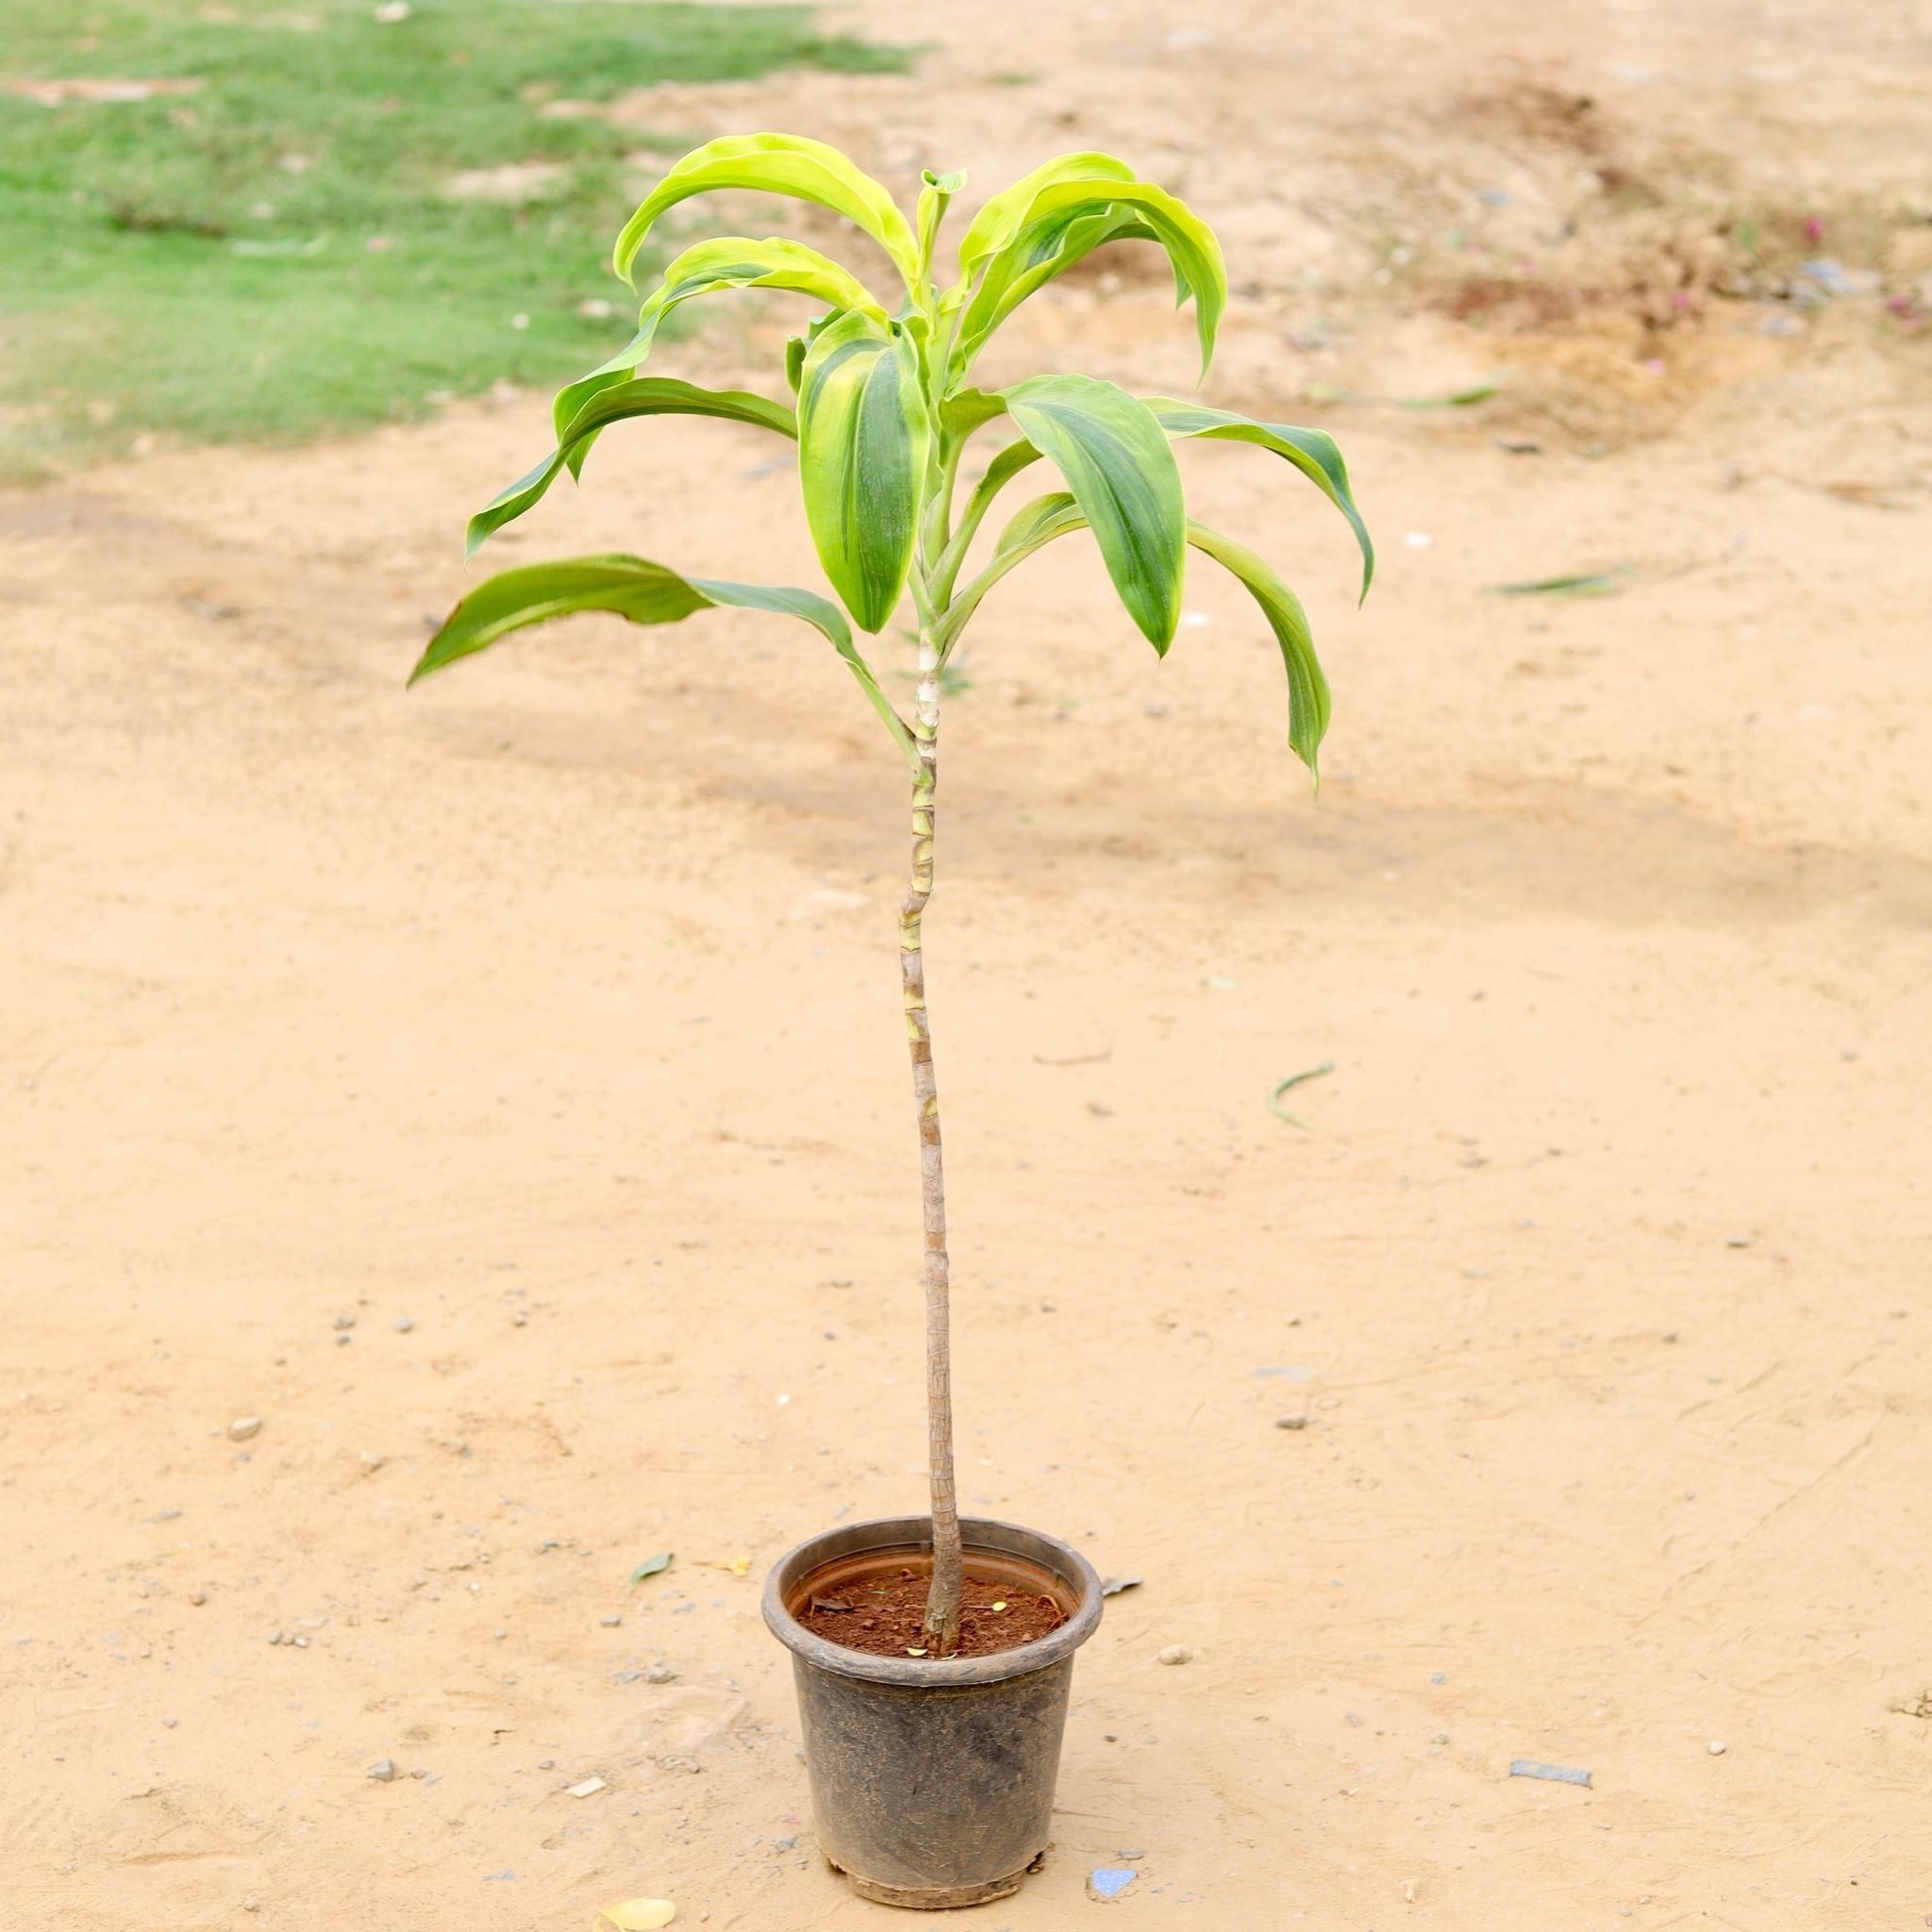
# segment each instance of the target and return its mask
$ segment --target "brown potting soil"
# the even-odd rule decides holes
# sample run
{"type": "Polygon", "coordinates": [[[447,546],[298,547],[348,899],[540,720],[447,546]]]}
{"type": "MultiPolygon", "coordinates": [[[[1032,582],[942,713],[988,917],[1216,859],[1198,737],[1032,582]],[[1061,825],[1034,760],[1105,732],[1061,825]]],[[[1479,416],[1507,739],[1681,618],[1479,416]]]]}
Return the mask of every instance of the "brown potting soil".
{"type": "MultiPolygon", "coordinates": [[[[856,1651],[881,1656],[934,1656],[922,1627],[930,1583],[930,1569],[902,1564],[869,1574],[813,1586],[792,1615],[810,1632],[856,1651]]],[[[1052,1594],[992,1577],[969,1566],[964,1579],[959,1644],[953,1657],[976,1657],[996,1654],[1046,1635],[1066,1621],[1065,1612],[1052,1594]]]]}

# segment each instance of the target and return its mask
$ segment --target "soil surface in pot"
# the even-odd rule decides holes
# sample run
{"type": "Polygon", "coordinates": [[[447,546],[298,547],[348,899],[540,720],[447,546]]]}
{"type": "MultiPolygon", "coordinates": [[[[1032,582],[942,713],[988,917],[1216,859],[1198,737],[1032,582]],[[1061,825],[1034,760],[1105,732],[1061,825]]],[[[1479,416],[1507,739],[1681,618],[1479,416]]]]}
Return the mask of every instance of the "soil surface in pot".
{"type": "MultiPolygon", "coordinates": [[[[813,1634],[856,1651],[883,1656],[932,1655],[922,1626],[930,1582],[931,1560],[924,1553],[874,1551],[830,1563],[809,1576],[787,1605],[795,1620],[813,1634]]],[[[1074,1605],[1070,1591],[1048,1573],[1017,1558],[984,1557],[969,1552],[966,1562],[958,1657],[976,1657],[996,1654],[1043,1637],[1065,1622],[1074,1605]]]]}

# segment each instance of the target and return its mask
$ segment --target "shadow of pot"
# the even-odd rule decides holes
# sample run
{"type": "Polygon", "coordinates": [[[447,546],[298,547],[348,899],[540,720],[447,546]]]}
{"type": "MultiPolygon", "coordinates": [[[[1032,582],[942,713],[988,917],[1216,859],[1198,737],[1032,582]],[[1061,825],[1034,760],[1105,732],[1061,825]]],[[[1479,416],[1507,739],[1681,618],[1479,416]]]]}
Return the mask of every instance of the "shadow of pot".
{"type": "Polygon", "coordinates": [[[984,1519],[961,1519],[968,1565],[1053,1593],[1068,1620],[1042,1638],[988,1657],[941,1660],[862,1654],[804,1628],[794,1615],[827,1574],[846,1578],[872,1559],[930,1558],[929,1519],[915,1515],[854,1524],[808,1539],[780,1558],[767,1579],[761,1605],[766,1624],[792,1656],[818,1840],[824,1856],[863,1897],[924,1909],[974,1905],[1009,1895],[1046,1849],[1074,1652],[1095,1631],[1102,1612],[1101,1584],[1091,1566],[1070,1545],[1025,1528],[984,1519]]]}

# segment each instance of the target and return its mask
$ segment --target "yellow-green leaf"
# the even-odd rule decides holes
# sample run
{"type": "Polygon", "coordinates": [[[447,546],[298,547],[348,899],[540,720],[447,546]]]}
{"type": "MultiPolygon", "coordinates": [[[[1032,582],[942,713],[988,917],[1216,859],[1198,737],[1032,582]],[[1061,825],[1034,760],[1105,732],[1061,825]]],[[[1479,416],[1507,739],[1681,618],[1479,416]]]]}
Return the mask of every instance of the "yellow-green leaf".
{"type": "MultiPolygon", "coordinates": [[[[698,243],[673,260],[641,309],[637,330],[626,345],[595,370],[559,390],[553,405],[553,421],[560,443],[571,421],[592,396],[623,381],[647,359],[662,319],[678,305],[695,297],[734,289],[769,288],[810,294],[836,312],[860,308],[883,321],[886,310],[857,277],[819,251],[783,238],[724,237],[698,243]]],[[[580,468],[581,456],[571,466],[575,475],[580,468]]]]}
{"type": "Polygon", "coordinates": [[[1280,455],[1316,484],[1347,520],[1357,538],[1363,560],[1361,594],[1365,598],[1373,577],[1374,558],[1371,536],[1353,498],[1345,463],[1334,438],[1320,430],[1260,423],[1233,412],[1212,408],[1182,400],[1148,397],[1147,405],[1170,438],[1199,437],[1247,442],[1280,455]]]}
{"type": "Polygon", "coordinates": [[[466,554],[473,554],[491,534],[533,506],[566,466],[579,473],[583,455],[601,429],[620,420],[663,414],[706,416],[746,423],[795,439],[795,424],[791,408],[744,391],[708,390],[673,378],[641,377],[593,392],[563,428],[558,449],[469,520],[466,554]]]}
{"type": "Polygon", "coordinates": [[[1093,532],[1108,573],[1128,613],[1158,652],[1164,654],[1178,623],[1186,541],[1186,517],[1179,474],[1169,441],[1148,408],[1114,384],[1077,375],[1031,378],[1004,391],[1009,412],[1030,444],[1058,467],[1093,532]]]}
{"type": "Polygon", "coordinates": [[[1187,529],[1188,541],[1223,564],[1244,584],[1262,610],[1281,650],[1290,691],[1290,743],[1314,776],[1318,777],[1318,750],[1330,720],[1330,691],[1315,652],[1306,615],[1296,594],[1263,559],[1243,546],[1191,520],[1187,529]]]}
{"type": "MultiPolygon", "coordinates": [[[[831,642],[914,771],[918,753],[912,733],[885,696],[872,670],[855,645],[843,613],[827,599],[800,588],[762,586],[684,576],[660,564],[627,555],[606,555],[526,566],[495,575],[465,596],[429,642],[408,679],[410,684],[523,628],[582,611],[605,611],[641,625],[672,624],[706,608],[743,608],[793,616],[814,626],[831,642]]],[[[640,1565],[632,1582],[669,1565],[667,1554],[640,1565]]]]}
{"type": "Polygon", "coordinates": [[[824,568],[859,627],[874,634],[888,622],[904,590],[913,558],[931,431],[916,345],[905,328],[853,312],[827,326],[812,341],[801,370],[797,413],[801,477],[807,519],[824,568]]]}
{"type": "Polygon", "coordinates": [[[997,539],[991,558],[950,604],[936,628],[936,639],[944,660],[987,592],[1007,574],[1054,539],[1086,526],[1086,520],[1073,495],[1063,491],[1050,493],[1033,500],[1015,514],[997,539]]]}
{"type": "MultiPolygon", "coordinates": [[[[986,286],[994,290],[988,311],[975,317],[979,340],[1047,275],[1040,275],[1008,301],[1006,294],[1072,240],[1072,225],[1092,216],[1120,220],[1129,228],[1141,224],[1164,245],[1175,269],[1177,300],[1193,299],[1205,374],[1227,295],[1224,262],[1215,234],[1185,204],[1154,184],[1135,178],[1129,166],[1110,156],[1091,153],[1058,157],[989,202],[970,226],[960,247],[961,287],[948,293],[949,309],[984,266],[986,286]],[[1002,250],[1012,250],[1012,259],[997,261],[1002,250]]],[[[1108,237],[1104,231],[1083,231],[1079,239],[1083,254],[1108,237]]]]}
{"type": "Polygon", "coordinates": [[[1046,190],[1071,182],[1134,181],[1132,166],[1100,151],[1081,151],[1052,158],[991,198],[979,209],[961,241],[958,257],[962,276],[970,276],[979,264],[1010,243],[1031,218],[1035,200],[1046,190]]]}
{"type": "MultiPolygon", "coordinates": [[[[1006,318],[1048,281],[1068,271],[1106,243],[1127,239],[1160,240],[1159,234],[1131,208],[1109,206],[1063,211],[1030,225],[987,264],[950,337],[949,385],[963,381],[981,347],[1006,318]]],[[[1186,283],[1176,265],[1177,299],[1186,299],[1186,283]]]]}
{"type": "Polygon", "coordinates": [[[812,202],[847,217],[882,246],[912,291],[918,283],[918,245],[909,225],[884,186],[861,171],[836,148],[807,138],[766,133],[712,140],[676,162],[628,220],[615,245],[612,261],[618,275],[628,280],[638,249],[663,211],[691,196],[717,190],[736,189],[766,192],[812,202]]]}
{"type": "Polygon", "coordinates": [[[949,599],[959,569],[978,529],[994,498],[1012,477],[1040,458],[1040,451],[1023,438],[1005,445],[995,456],[974,486],[936,571],[934,589],[936,600],[949,599]]]}
{"type": "Polygon", "coordinates": [[[922,275],[929,273],[932,255],[940,224],[951,199],[963,187],[966,177],[963,172],[937,174],[928,168],[923,172],[923,185],[915,211],[915,223],[922,275]]]}
{"type": "MultiPolygon", "coordinates": [[[[1290,691],[1290,743],[1317,778],[1319,748],[1330,719],[1330,695],[1301,603],[1288,585],[1255,553],[1191,519],[1186,525],[1186,541],[1220,562],[1243,583],[1263,611],[1282,653],[1290,691]]],[[[1038,498],[1016,514],[1000,536],[991,560],[953,602],[938,628],[942,654],[950,651],[986,592],[1011,570],[1047,543],[1083,526],[1087,520],[1071,493],[1059,492],[1038,498]]]]}

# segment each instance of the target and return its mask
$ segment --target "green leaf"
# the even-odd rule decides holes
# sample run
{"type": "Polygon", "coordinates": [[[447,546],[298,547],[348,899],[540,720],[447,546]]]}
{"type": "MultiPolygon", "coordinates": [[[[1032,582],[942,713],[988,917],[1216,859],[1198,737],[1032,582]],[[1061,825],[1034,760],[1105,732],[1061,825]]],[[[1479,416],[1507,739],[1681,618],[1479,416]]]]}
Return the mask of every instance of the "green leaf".
{"type": "Polygon", "coordinates": [[[1188,541],[1223,564],[1244,584],[1258,604],[1275,636],[1282,654],[1290,690],[1290,743],[1314,776],[1319,777],[1317,753],[1330,719],[1330,692],[1316,655],[1306,616],[1297,596],[1266,562],[1248,549],[1191,520],[1187,528],[1188,541]]]}
{"type": "Polygon", "coordinates": [[[896,742],[915,775],[922,770],[915,739],[880,687],[869,664],[857,648],[837,607],[812,592],[787,587],[761,587],[692,578],[692,583],[717,604],[758,608],[798,617],[815,625],[829,638],[869,702],[896,742]]]}
{"type": "Polygon", "coordinates": [[[919,761],[913,734],[884,695],[869,665],[856,648],[843,614],[829,600],[803,589],[760,586],[684,576],[660,564],[625,554],[559,560],[517,568],[493,575],[463,598],[429,642],[408,679],[410,685],[464,657],[479,652],[518,629],[586,610],[616,614],[641,625],[673,623],[707,608],[744,608],[796,617],[817,628],[832,643],[916,773],[919,761]]]}
{"type": "Polygon", "coordinates": [[[565,426],[558,450],[508,488],[469,521],[466,554],[473,554],[491,534],[537,503],[568,463],[575,474],[580,470],[582,454],[601,429],[619,420],[664,414],[708,416],[755,425],[794,439],[797,433],[791,409],[749,392],[709,391],[676,379],[645,376],[591,394],[565,426]]]}
{"type": "MultiPolygon", "coordinates": [[[[959,569],[978,529],[994,498],[1012,477],[1040,458],[1040,451],[1023,438],[1005,445],[995,456],[974,486],[934,575],[933,593],[937,601],[949,599],[959,569]]],[[[941,405],[942,417],[947,406],[941,405]]]]}
{"type": "MultiPolygon", "coordinates": [[[[1306,616],[1296,595],[1263,560],[1242,546],[1191,519],[1186,525],[1186,541],[1223,564],[1244,584],[1262,609],[1281,649],[1290,689],[1290,743],[1313,774],[1318,777],[1317,755],[1331,714],[1330,691],[1315,653],[1306,616]]],[[[1017,513],[1000,536],[991,559],[953,602],[937,629],[942,657],[954,648],[964,626],[988,591],[1013,568],[1049,542],[1082,526],[1086,520],[1072,495],[1062,492],[1040,497],[1017,513]]]]}
{"type": "MultiPolygon", "coordinates": [[[[622,382],[647,358],[662,318],[677,306],[695,297],[734,289],[771,288],[809,294],[838,312],[859,308],[884,321],[886,310],[857,277],[817,250],[782,238],[724,237],[702,242],[684,252],[666,267],[660,282],[642,305],[636,333],[625,346],[592,372],[561,389],[554,401],[553,417],[559,444],[571,421],[592,396],[622,382]]],[[[581,454],[572,464],[574,475],[581,466],[581,454]]]]}
{"type": "MultiPolygon", "coordinates": [[[[1008,316],[1047,282],[1073,268],[1104,244],[1126,239],[1160,240],[1158,233],[1131,209],[1108,206],[1096,209],[1064,211],[1030,225],[990,262],[965,305],[953,337],[947,375],[953,384],[962,380],[981,348],[1008,316]]],[[[1177,301],[1186,299],[1187,286],[1176,266],[1177,301]]]]}
{"type": "Polygon", "coordinates": [[[1157,397],[1145,399],[1148,407],[1170,438],[1198,437],[1248,442],[1279,454],[1316,484],[1343,515],[1355,532],[1363,559],[1361,596],[1365,598],[1373,578],[1374,559],[1372,539],[1352,495],[1345,464],[1335,440],[1321,430],[1258,423],[1236,413],[1179,400],[1157,397]]]}
{"type": "MultiPolygon", "coordinates": [[[[1073,224],[1096,215],[1144,225],[1165,247],[1174,267],[1178,301],[1193,299],[1205,375],[1227,295],[1225,270],[1220,246],[1211,229],[1179,200],[1151,183],[1135,179],[1128,165],[1112,157],[1092,153],[1058,158],[988,203],[970,226],[960,247],[961,289],[985,266],[987,283],[1004,285],[991,301],[979,340],[1048,275],[1041,275],[1006,301],[1014,286],[1042,264],[1035,258],[1042,248],[1050,263],[1055,247],[1065,247],[1073,224]],[[1001,263],[994,258],[1008,249],[1014,258],[1001,263]],[[1056,223],[1065,225],[1057,240],[1056,223]]],[[[1082,232],[1082,255],[1108,237],[1082,232]]],[[[949,306],[961,292],[958,288],[948,295],[949,306]]]]}
{"type": "Polygon", "coordinates": [[[668,1569],[673,1559],[672,1553],[659,1553],[646,1557],[635,1567],[629,1577],[629,1587],[634,1589],[642,1581],[668,1569]]]}
{"type": "Polygon", "coordinates": [[[1158,653],[1164,654],[1178,624],[1186,537],[1186,518],[1179,474],[1168,438],[1148,408],[1112,383],[1079,375],[1049,375],[1030,379],[1004,391],[1009,412],[1030,443],[1059,468],[1096,537],[1106,566],[1125,608],[1158,653]]]}
{"type": "Polygon", "coordinates": [[[979,426],[1008,412],[1004,395],[974,388],[960,391],[948,396],[940,403],[938,411],[941,426],[948,436],[960,439],[968,437],[979,426]]]}
{"type": "Polygon", "coordinates": [[[1008,245],[1033,217],[1034,201],[1046,191],[1072,182],[1093,183],[1106,180],[1131,183],[1135,177],[1131,165],[1100,151],[1079,151],[1053,158],[990,199],[975,215],[960,242],[959,260],[962,276],[969,276],[979,264],[1008,245]]]}
{"type": "Polygon", "coordinates": [[[847,217],[880,244],[901,273],[909,292],[917,290],[920,254],[914,234],[888,191],[829,144],[805,138],[769,133],[710,141],[675,163],[625,224],[613,251],[615,273],[628,280],[639,247],[661,213],[692,195],[724,188],[768,192],[811,202],[847,217]]]}
{"type": "Polygon", "coordinates": [[[913,559],[922,489],[931,442],[931,428],[914,341],[903,328],[855,312],[827,326],[813,341],[802,368],[798,405],[801,478],[807,517],[824,569],[861,629],[875,633],[888,622],[903,591],[913,559]]]}
{"type": "Polygon", "coordinates": [[[1049,541],[1086,526],[1087,521],[1072,493],[1053,492],[1033,500],[1013,516],[997,540],[991,558],[949,606],[934,631],[942,663],[984,596],[1002,577],[1049,541]]]}
{"type": "Polygon", "coordinates": [[[929,169],[923,171],[923,186],[914,213],[922,277],[928,274],[939,227],[950,200],[964,186],[966,175],[962,171],[936,174],[929,169]]]}

